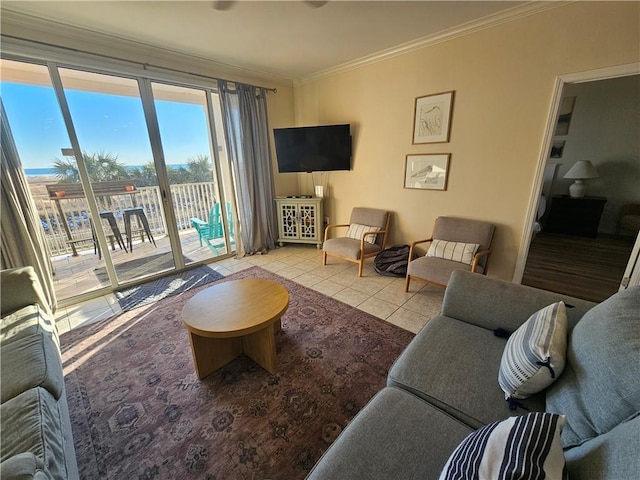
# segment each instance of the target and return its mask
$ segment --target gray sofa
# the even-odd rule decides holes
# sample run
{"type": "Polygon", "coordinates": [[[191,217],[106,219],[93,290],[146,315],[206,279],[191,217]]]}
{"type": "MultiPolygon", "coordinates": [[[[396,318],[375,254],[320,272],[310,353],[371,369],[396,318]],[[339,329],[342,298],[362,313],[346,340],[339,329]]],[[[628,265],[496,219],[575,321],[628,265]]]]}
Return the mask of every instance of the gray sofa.
{"type": "Polygon", "coordinates": [[[306,478],[311,479],[437,479],[452,452],[466,436],[485,424],[526,413],[523,409],[511,411],[497,380],[500,362],[507,339],[494,335],[495,328],[514,331],[536,311],[560,300],[571,306],[567,311],[569,331],[565,371],[547,389],[521,402],[532,410],[564,414],[567,418],[561,437],[569,479],[640,479],[640,286],[620,292],[599,305],[463,271],[455,271],[446,290],[441,314],[428,322],[398,358],[389,371],[387,385],[359,413],[324,454],[306,478]]]}
{"type": "Polygon", "coordinates": [[[31,267],[10,269],[0,272],[1,296],[0,348],[1,374],[0,390],[1,394],[0,417],[3,432],[0,441],[0,474],[2,479],[79,479],[61,361],[59,338],[52,313],[46,302],[35,272],[31,267]]]}

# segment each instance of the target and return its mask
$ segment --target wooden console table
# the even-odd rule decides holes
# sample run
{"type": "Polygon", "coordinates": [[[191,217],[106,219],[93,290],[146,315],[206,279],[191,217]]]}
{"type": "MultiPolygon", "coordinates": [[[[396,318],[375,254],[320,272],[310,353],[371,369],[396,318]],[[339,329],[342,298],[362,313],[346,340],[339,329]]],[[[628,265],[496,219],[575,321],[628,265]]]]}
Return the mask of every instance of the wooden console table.
{"type": "Polygon", "coordinates": [[[572,197],[565,195],[557,195],[552,197],[552,201],[548,218],[544,223],[544,228],[546,232],[578,236],[591,237],[596,237],[602,213],[607,199],[604,197],[572,197]]]}

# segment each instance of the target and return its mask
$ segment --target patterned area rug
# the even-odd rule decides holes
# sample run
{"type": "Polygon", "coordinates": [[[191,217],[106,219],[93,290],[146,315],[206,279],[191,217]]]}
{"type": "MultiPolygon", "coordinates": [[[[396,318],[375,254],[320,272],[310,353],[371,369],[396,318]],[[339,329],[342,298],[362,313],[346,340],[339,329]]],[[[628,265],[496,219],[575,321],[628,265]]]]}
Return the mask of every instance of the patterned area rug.
{"type": "Polygon", "coordinates": [[[206,266],[201,266],[156,280],[115,292],[116,297],[122,310],[126,312],[135,308],[155,303],[167,297],[179,294],[223,278],[223,275],[206,266]]]}
{"type": "Polygon", "coordinates": [[[320,456],[352,418],[385,383],[388,368],[414,335],[357,309],[257,267],[221,279],[225,281],[253,277],[275,280],[286,287],[290,295],[290,305],[282,320],[282,330],[276,335],[277,373],[273,376],[243,355],[201,381],[195,375],[187,333],[181,323],[181,311],[186,301],[203,287],[126,313],[110,321],[105,321],[66,333],[61,336],[65,377],[79,467],[82,479],[177,479],[188,478],[214,480],[256,479],[289,480],[303,479],[320,456]]]}

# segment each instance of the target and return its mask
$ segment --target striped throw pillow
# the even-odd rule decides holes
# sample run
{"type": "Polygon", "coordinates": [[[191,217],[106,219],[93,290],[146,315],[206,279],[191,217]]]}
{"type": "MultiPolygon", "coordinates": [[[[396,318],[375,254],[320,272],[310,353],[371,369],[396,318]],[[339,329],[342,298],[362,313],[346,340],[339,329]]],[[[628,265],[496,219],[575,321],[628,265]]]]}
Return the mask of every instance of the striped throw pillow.
{"type": "MultiPolygon", "coordinates": [[[[351,238],[361,240],[363,233],[370,231],[376,231],[381,229],[379,228],[355,223],[350,225],[345,236],[351,238]]],[[[369,243],[374,244],[376,240],[376,234],[370,234],[365,237],[365,241],[369,243]]]]}
{"type": "Polygon", "coordinates": [[[543,412],[536,412],[521,416],[511,417],[502,421],[486,425],[465,438],[450,456],[439,478],[441,480],[489,479],[500,480],[526,479],[531,480],[561,480],[565,478],[564,472],[565,462],[560,437],[560,432],[566,421],[565,416],[543,412]]]}
{"type": "Polygon", "coordinates": [[[471,265],[480,244],[447,241],[445,240],[434,239],[431,244],[425,256],[445,259],[471,265]]]}
{"type": "Polygon", "coordinates": [[[499,369],[498,380],[507,400],[512,399],[523,399],[546,388],[557,379],[564,369],[567,343],[567,320],[565,303],[557,302],[544,308],[535,313],[510,336],[504,349],[499,369]]]}

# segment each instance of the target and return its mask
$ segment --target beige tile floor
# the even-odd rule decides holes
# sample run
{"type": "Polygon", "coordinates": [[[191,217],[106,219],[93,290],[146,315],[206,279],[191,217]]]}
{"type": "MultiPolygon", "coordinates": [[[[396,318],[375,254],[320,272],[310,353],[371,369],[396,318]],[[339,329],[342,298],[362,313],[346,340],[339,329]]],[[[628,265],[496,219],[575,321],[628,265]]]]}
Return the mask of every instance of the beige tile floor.
{"type": "MultiPolygon", "coordinates": [[[[357,264],[329,257],[327,266],[322,266],[321,251],[312,245],[289,244],[263,255],[248,256],[242,259],[229,258],[211,263],[208,265],[225,276],[256,265],[319,292],[332,297],[410,331],[417,332],[428,319],[440,312],[444,289],[414,281],[408,293],[404,293],[404,279],[381,276],[374,271],[372,258],[366,261],[362,278],[357,278],[357,264]]],[[[80,304],[58,309],[56,319],[60,334],[88,323],[112,317],[122,313],[113,293],[80,304]]]]}

